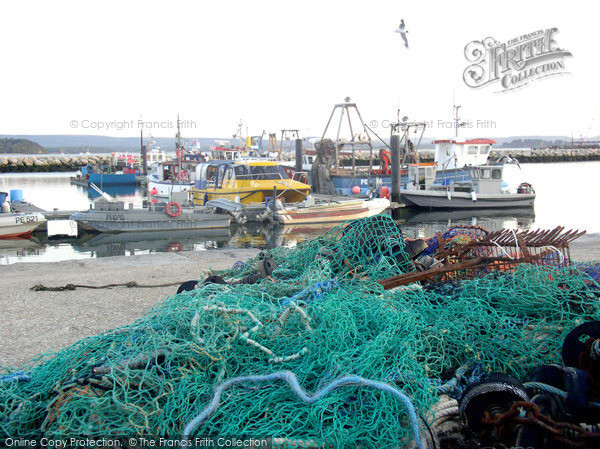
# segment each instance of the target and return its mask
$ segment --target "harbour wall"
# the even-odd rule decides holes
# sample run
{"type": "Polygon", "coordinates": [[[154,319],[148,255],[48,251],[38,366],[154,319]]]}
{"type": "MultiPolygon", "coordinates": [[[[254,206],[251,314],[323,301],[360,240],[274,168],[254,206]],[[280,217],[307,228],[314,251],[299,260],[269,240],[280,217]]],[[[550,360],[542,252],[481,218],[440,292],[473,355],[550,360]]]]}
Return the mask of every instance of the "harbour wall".
{"type": "Polygon", "coordinates": [[[96,165],[108,164],[111,160],[111,155],[67,155],[45,156],[5,154],[0,154],[0,173],[25,172],[71,172],[76,171],[89,163],[96,165]]]}
{"type": "MultiPolygon", "coordinates": [[[[72,172],[89,163],[96,164],[108,164],[111,160],[111,155],[65,155],[47,156],[0,154],[0,173],[23,172],[72,172]]],[[[492,160],[504,154],[508,155],[512,158],[518,159],[520,163],[580,162],[600,160],[600,149],[572,148],[574,149],[514,149],[492,150],[491,155],[492,160]]],[[[420,159],[424,162],[432,161],[435,153],[431,150],[420,151],[420,159]]]]}

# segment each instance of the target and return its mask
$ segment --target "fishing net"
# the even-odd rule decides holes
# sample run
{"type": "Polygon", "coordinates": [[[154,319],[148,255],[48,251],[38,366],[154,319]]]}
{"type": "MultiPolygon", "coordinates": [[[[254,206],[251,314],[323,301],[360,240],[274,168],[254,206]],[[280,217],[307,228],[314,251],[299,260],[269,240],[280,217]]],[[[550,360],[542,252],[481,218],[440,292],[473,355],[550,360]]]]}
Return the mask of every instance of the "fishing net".
{"type": "MultiPolygon", "coordinates": [[[[132,324],[81,341],[57,353],[42,355],[17,370],[3,367],[0,385],[0,436],[57,437],[80,435],[92,438],[134,435],[180,437],[186,425],[208,405],[217,386],[236,377],[266,375],[286,370],[295,374],[301,387],[312,393],[345,376],[357,376],[395,386],[410,398],[419,415],[426,416],[436,402],[439,389],[459,395],[460,385],[452,380],[458,368],[476,365],[479,373],[498,371],[520,377],[539,364],[560,362],[561,343],[568,332],[585,321],[600,319],[598,285],[586,274],[571,268],[553,268],[523,264],[509,272],[496,272],[481,278],[385,291],[375,280],[405,273],[412,269],[400,230],[389,217],[379,216],[340,225],[324,236],[291,249],[278,248],[215,274],[235,282],[252,275],[259,260],[272,256],[279,265],[270,277],[253,284],[224,285],[210,284],[169,297],[132,324]]],[[[299,441],[341,447],[398,447],[411,438],[410,421],[405,404],[384,391],[359,385],[338,387],[312,405],[302,401],[284,381],[272,380],[264,382],[245,381],[225,391],[216,410],[194,428],[193,435],[248,435],[280,438],[283,447],[299,441]]]]}
{"type": "MultiPolygon", "coordinates": [[[[457,243],[464,244],[485,238],[490,232],[489,230],[480,226],[472,225],[471,226],[465,225],[451,226],[448,230],[441,233],[441,237],[444,248],[453,243],[457,243]]],[[[430,255],[435,254],[439,249],[439,243],[438,236],[437,235],[424,239],[428,247],[422,254],[430,255]]]]}
{"type": "Polygon", "coordinates": [[[586,262],[576,262],[574,265],[581,271],[587,274],[597,282],[600,282],[600,261],[590,261],[586,262]]]}

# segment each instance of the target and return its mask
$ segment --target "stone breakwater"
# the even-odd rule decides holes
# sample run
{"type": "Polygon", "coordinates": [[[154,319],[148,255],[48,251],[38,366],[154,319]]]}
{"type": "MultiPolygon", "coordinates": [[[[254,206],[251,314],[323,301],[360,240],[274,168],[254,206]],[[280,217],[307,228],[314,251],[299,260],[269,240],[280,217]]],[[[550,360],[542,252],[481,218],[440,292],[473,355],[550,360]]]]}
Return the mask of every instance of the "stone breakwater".
{"type": "Polygon", "coordinates": [[[517,159],[522,163],[566,162],[575,162],[596,161],[600,160],[600,149],[596,148],[575,148],[571,149],[506,149],[500,152],[492,150],[492,154],[496,153],[496,155],[506,154],[513,158],[517,159]]]}
{"type": "MultiPolygon", "coordinates": [[[[600,161],[600,149],[585,149],[581,148],[565,149],[512,149],[509,148],[500,150],[497,149],[490,152],[490,160],[495,160],[503,155],[507,155],[512,158],[516,158],[520,163],[541,163],[564,162],[575,162],[596,161],[600,161]]],[[[420,152],[420,158],[422,162],[429,162],[434,160],[434,150],[426,150],[420,152]]]]}
{"type": "Polygon", "coordinates": [[[0,173],[23,172],[69,172],[76,171],[82,167],[90,163],[95,164],[108,164],[111,159],[111,155],[68,155],[46,156],[16,155],[0,154],[0,173]]]}
{"type": "MultiPolygon", "coordinates": [[[[68,172],[75,171],[89,163],[96,164],[108,164],[111,159],[111,155],[67,155],[45,156],[0,154],[0,173],[21,172],[68,172]]],[[[517,159],[522,163],[578,162],[600,160],[600,149],[573,148],[573,149],[498,149],[491,151],[490,156],[493,160],[505,154],[517,159]]],[[[434,155],[433,150],[420,151],[420,157],[423,162],[433,161],[434,155]]],[[[375,164],[379,164],[379,160],[374,160],[375,164]]]]}

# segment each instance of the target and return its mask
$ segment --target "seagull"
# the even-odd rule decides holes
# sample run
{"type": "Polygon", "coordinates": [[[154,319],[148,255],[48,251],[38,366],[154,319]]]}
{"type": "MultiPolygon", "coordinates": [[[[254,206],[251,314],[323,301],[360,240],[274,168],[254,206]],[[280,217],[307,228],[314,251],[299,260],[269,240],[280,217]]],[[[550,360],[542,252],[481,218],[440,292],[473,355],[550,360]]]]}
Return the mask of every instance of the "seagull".
{"type": "Polygon", "coordinates": [[[510,157],[510,156],[506,154],[502,154],[497,160],[496,163],[499,164],[513,164],[517,165],[520,170],[521,168],[518,159],[510,157]]]}
{"type": "Polygon", "coordinates": [[[404,42],[404,44],[407,49],[409,48],[407,39],[406,34],[409,31],[406,31],[405,26],[404,20],[402,19],[398,29],[394,31],[397,33],[400,33],[402,38],[404,42]]]}

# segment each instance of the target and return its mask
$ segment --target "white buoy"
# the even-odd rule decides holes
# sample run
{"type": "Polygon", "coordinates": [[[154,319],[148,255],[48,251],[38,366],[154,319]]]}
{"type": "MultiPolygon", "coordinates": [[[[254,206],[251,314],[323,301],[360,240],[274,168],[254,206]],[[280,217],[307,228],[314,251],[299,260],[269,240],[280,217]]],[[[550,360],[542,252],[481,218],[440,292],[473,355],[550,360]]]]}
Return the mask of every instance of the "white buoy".
{"type": "Polygon", "coordinates": [[[473,202],[476,202],[477,201],[477,197],[475,191],[471,191],[471,197],[473,202]]]}
{"type": "Polygon", "coordinates": [[[451,193],[448,189],[447,193],[447,197],[448,201],[451,201],[452,198],[451,193]]]}

